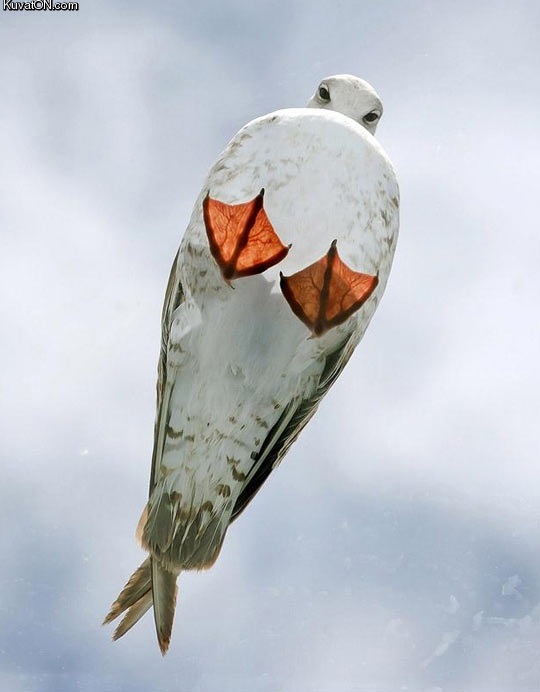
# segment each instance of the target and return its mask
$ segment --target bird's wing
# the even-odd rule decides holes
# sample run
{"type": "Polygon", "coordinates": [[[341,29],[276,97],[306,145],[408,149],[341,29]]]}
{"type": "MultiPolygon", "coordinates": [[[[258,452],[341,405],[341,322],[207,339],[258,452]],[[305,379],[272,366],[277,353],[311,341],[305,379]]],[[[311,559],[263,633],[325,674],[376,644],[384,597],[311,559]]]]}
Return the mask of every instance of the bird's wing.
{"type": "Polygon", "coordinates": [[[172,266],[167,286],[162,313],[162,337],[158,364],[157,395],[157,410],[154,431],[154,441],[150,482],[150,494],[154,488],[156,479],[156,471],[159,465],[163,448],[163,437],[166,424],[168,405],[170,394],[170,389],[167,385],[167,357],[171,319],[173,313],[184,301],[184,293],[178,275],[178,266],[179,250],[172,266]]]}
{"type": "Polygon", "coordinates": [[[352,334],[348,339],[341,344],[338,348],[326,355],[325,362],[318,384],[312,396],[307,399],[298,398],[292,399],[268,434],[263,443],[260,450],[254,458],[254,463],[235,504],[231,518],[231,522],[239,516],[253,498],[273,470],[280,462],[305,426],[315,413],[321,400],[338,377],[348,361],[357,344],[358,339],[352,334]]]}

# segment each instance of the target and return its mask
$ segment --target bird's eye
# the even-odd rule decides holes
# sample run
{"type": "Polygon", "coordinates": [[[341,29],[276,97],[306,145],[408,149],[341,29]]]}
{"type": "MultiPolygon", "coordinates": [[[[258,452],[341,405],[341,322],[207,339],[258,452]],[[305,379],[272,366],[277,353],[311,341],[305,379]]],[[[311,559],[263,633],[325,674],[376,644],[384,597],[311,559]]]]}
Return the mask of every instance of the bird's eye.
{"type": "Polygon", "coordinates": [[[374,110],[369,113],[363,117],[363,121],[370,124],[376,122],[380,117],[380,112],[376,110],[374,110]]]}
{"type": "Polygon", "coordinates": [[[330,94],[328,88],[325,84],[320,85],[320,86],[318,90],[318,94],[319,98],[323,101],[328,102],[330,101],[330,94]]]}

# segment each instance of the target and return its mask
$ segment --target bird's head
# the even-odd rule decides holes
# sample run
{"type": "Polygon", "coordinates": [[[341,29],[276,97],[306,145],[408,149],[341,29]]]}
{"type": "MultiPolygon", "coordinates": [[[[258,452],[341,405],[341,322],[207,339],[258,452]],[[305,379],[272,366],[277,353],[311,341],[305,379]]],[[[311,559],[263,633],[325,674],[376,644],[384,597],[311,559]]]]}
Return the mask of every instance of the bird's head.
{"type": "Polygon", "coordinates": [[[321,81],[306,107],[322,108],[339,112],[351,118],[360,124],[372,134],[375,134],[376,128],[382,115],[383,109],[381,100],[371,85],[365,81],[352,75],[342,74],[327,77],[321,81]]]}

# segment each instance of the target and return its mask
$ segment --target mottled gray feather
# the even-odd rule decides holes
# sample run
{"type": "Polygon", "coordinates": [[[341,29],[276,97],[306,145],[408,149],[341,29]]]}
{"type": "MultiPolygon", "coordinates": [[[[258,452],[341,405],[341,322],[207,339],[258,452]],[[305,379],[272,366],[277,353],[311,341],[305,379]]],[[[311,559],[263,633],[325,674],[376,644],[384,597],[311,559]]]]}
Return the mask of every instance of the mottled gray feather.
{"type": "Polygon", "coordinates": [[[270,431],[262,445],[258,454],[254,459],[253,469],[241,491],[234,507],[230,522],[235,520],[243,511],[259,490],[272,471],[280,462],[316,411],[320,402],[340,374],[350,358],[357,343],[357,337],[352,336],[334,351],[326,355],[325,364],[317,388],[309,399],[293,400],[286,408],[280,418],[270,431]]]}
{"type": "Polygon", "coordinates": [[[156,482],[156,474],[160,461],[163,448],[163,432],[165,428],[167,418],[168,398],[164,396],[166,388],[167,376],[167,354],[172,314],[177,307],[183,303],[184,299],[183,289],[178,278],[178,264],[179,250],[172,266],[166,290],[162,314],[162,335],[160,353],[158,364],[157,395],[157,411],[154,430],[154,441],[149,491],[152,492],[156,482]]]}

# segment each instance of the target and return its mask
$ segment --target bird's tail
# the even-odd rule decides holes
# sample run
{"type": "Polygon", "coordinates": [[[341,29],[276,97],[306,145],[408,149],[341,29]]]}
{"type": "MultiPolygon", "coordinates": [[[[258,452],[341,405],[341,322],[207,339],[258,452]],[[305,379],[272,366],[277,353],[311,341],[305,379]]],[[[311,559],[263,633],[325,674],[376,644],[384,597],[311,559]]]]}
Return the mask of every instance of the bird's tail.
{"type": "Polygon", "coordinates": [[[164,569],[155,559],[150,558],[151,568],[151,576],[153,592],[154,618],[159,646],[163,656],[167,652],[170,641],[175,611],[177,594],[177,580],[178,574],[176,574],[164,569]]]}
{"type": "Polygon", "coordinates": [[[108,624],[125,612],[124,616],[114,632],[113,639],[117,640],[133,627],[150,608],[154,605],[154,615],[159,646],[163,656],[167,651],[169,646],[175,610],[177,590],[176,582],[178,574],[173,573],[160,566],[155,559],[148,557],[139,567],[130,578],[111,607],[102,624],[108,624]]]}

